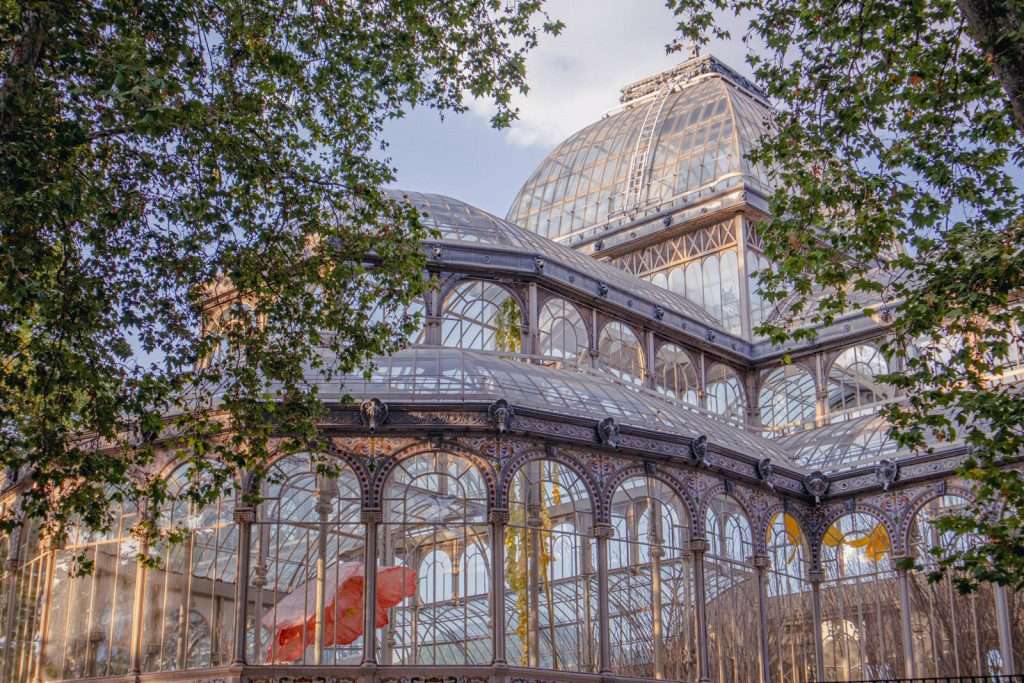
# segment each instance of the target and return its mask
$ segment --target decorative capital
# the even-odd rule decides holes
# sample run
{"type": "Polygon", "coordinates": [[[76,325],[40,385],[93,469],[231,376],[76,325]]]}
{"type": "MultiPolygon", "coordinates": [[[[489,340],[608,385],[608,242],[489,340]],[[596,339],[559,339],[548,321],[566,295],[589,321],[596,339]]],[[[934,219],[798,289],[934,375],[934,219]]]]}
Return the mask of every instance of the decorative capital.
{"type": "Polygon", "coordinates": [[[814,583],[821,583],[824,579],[824,572],[819,568],[813,568],[809,569],[807,573],[809,582],[814,583]]]}
{"type": "Polygon", "coordinates": [[[387,421],[389,412],[387,404],[377,398],[372,398],[363,402],[360,407],[360,417],[363,425],[367,427],[370,432],[374,432],[387,421]]]}
{"type": "Polygon", "coordinates": [[[612,525],[604,523],[595,523],[592,528],[592,534],[595,539],[611,539],[614,535],[614,528],[612,525]]]}
{"type": "Polygon", "coordinates": [[[365,524],[372,523],[378,523],[382,522],[382,510],[378,508],[363,508],[360,513],[360,521],[365,524]]]}
{"type": "Polygon", "coordinates": [[[612,448],[618,448],[620,444],[621,438],[620,427],[612,417],[606,417],[597,423],[596,428],[597,437],[599,442],[612,448]]]}
{"type": "Polygon", "coordinates": [[[764,554],[755,554],[750,559],[752,566],[759,571],[766,571],[770,565],[770,559],[768,555],[764,554]]]}
{"type": "Polygon", "coordinates": [[[250,506],[236,506],[234,510],[233,516],[235,524],[250,524],[256,522],[256,511],[254,507],[250,506]]]}
{"type": "Polygon", "coordinates": [[[703,538],[694,538],[689,541],[687,550],[692,553],[703,553],[707,551],[708,547],[708,542],[703,538]]]}
{"type": "Polygon", "coordinates": [[[503,434],[510,429],[514,415],[514,411],[511,405],[504,399],[498,399],[489,406],[488,411],[488,416],[491,422],[497,430],[499,434],[503,434]]]}
{"type": "Polygon", "coordinates": [[[509,513],[507,509],[501,508],[493,508],[489,510],[488,515],[489,522],[493,524],[507,524],[509,520],[509,513]]]}

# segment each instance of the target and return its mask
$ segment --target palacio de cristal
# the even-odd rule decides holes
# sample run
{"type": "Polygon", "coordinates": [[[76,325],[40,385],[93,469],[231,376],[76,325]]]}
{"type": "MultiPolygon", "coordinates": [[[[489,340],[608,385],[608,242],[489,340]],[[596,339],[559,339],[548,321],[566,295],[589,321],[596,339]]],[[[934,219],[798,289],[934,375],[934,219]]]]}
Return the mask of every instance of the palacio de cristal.
{"type": "MultiPolygon", "coordinates": [[[[130,531],[138,513],[124,508],[108,534],[72,533],[59,548],[42,541],[31,524],[4,541],[0,601],[0,682],[75,680],[201,683],[608,683],[631,680],[791,683],[1014,674],[1024,671],[1024,597],[991,585],[968,597],[898,560],[914,556],[927,568],[932,547],[974,541],[938,533],[932,520],[970,500],[971,490],[952,474],[967,452],[964,443],[936,441],[929,452],[903,452],[890,437],[878,407],[903,398],[873,378],[892,369],[877,347],[887,330],[887,313],[853,314],[819,330],[813,344],[776,347],[753,332],[767,316],[784,315],[787,302],[769,304],[759,297],[755,272],[769,267],[758,233],[771,192],[765,173],[745,158],[767,127],[768,100],[757,87],[711,56],[700,56],[623,89],[620,107],[559,144],[525,182],[503,219],[446,196],[400,192],[440,234],[424,244],[429,272],[440,284],[420,303],[424,325],[406,349],[380,360],[370,379],[357,374],[320,387],[331,410],[321,426],[340,474],[319,477],[308,453],[279,459],[255,507],[227,497],[202,510],[178,501],[161,518],[188,531],[186,542],[169,546],[154,568],[140,564],[130,531]],[[76,576],[71,559],[84,552],[95,571],[76,576]]],[[[4,505],[16,503],[18,483],[5,486],[4,505]]],[[[173,484],[184,475],[169,462],[164,473],[173,484]]]]}

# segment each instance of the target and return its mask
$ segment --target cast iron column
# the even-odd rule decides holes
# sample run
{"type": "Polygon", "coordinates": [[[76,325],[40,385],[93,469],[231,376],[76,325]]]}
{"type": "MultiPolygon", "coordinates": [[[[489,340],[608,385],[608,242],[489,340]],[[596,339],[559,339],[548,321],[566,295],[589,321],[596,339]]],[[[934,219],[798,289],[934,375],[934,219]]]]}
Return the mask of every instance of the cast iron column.
{"type": "Polygon", "coordinates": [[[505,620],[504,549],[505,529],[508,519],[508,509],[493,508],[489,513],[491,525],[491,573],[490,577],[491,589],[491,605],[493,652],[493,664],[500,667],[507,666],[505,638],[505,620]]]}
{"type": "Polygon", "coordinates": [[[610,613],[608,597],[609,589],[608,560],[608,541],[614,529],[608,524],[595,524],[593,528],[593,534],[596,539],[598,567],[599,594],[598,599],[599,659],[599,673],[611,673],[610,613]]]}
{"type": "Polygon", "coordinates": [[[707,547],[707,541],[702,538],[695,538],[690,541],[689,547],[692,557],[694,572],[695,603],[696,613],[699,665],[698,680],[703,683],[710,681],[710,663],[707,633],[706,610],[706,592],[703,560],[707,547]]]}
{"type": "Polygon", "coordinates": [[[767,609],[768,598],[767,593],[767,573],[770,565],[769,556],[759,554],[752,557],[752,564],[756,570],[758,593],[759,631],[759,650],[760,670],[762,683],[770,683],[769,666],[769,643],[767,609]]]}
{"type": "Polygon", "coordinates": [[[811,569],[808,574],[812,589],[812,621],[816,676],[816,681],[824,681],[824,661],[822,635],[822,614],[820,590],[823,574],[820,569],[811,569]]]}
{"type": "Polygon", "coordinates": [[[996,609],[997,626],[1000,652],[1003,659],[1003,669],[1001,673],[1005,675],[1016,675],[1012,637],[1011,624],[1006,590],[1005,586],[995,585],[994,590],[996,609]]]}
{"type": "Polygon", "coordinates": [[[376,626],[377,580],[377,553],[378,525],[382,519],[381,509],[363,509],[361,515],[365,530],[364,559],[364,603],[363,658],[362,666],[372,668],[377,664],[375,644],[376,626]]]}
{"type": "Polygon", "coordinates": [[[892,557],[897,569],[897,574],[900,608],[901,638],[903,642],[904,672],[905,677],[910,678],[916,677],[916,664],[914,659],[912,633],[910,594],[909,585],[909,570],[900,566],[902,560],[907,559],[902,557],[892,557]]]}
{"type": "Polygon", "coordinates": [[[235,607],[235,631],[233,664],[240,666],[246,664],[248,591],[250,575],[251,536],[252,526],[255,521],[255,509],[249,505],[244,503],[235,507],[234,514],[234,520],[238,528],[238,538],[235,607]]]}

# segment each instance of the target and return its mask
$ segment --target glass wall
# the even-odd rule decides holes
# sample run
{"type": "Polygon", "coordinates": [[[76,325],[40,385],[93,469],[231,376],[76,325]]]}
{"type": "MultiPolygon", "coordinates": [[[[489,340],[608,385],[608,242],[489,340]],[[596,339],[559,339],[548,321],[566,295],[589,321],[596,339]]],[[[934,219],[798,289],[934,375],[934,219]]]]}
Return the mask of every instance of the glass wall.
{"type": "Polygon", "coordinates": [[[601,367],[614,376],[628,383],[639,385],[643,382],[645,372],[644,355],[643,348],[637,336],[632,329],[622,323],[613,321],[606,324],[602,329],[599,339],[598,350],[601,367]]]}
{"type": "Polygon", "coordinates": [[[663,344],[658,350],[655,356],[654,367],[654,381],[656,390],[665,395],[695,406],[699,404],[698,392],[699,388],[697,369],[688,352],[674,344],[663,344]]]}
{"type": "Polygon", "coordinates": [[[184,535],[181,543],[166,543],[150,549],[160,565],[147,571],[143,614],[142,671],[169,671],[227,665],[232,659],[232,638],[235,607],[237,556],[237,530],[233,519],[234,499],[227,494],[211,504],[201,508],[181,494],[188,480],[188,470],[180,467],[171,477],[169,488],[172,500],[161,512],[159,521],[165,531],[184,535]]]}
{"type": "Polygon", "coordinates": [[[759,398],[760,419],[765,428],[765,436],[772,436],[795,432],[814,425],[816,413],[816,395],[814,377],[805,369],[796,365],[788,365],[766,372],[763,377],[759,398]]]}
{"type": "Polygon", "coordinates": [[[874,378],[888,372],[888,363],[880,351],[873,345],[861,344],[843,350],[833,362],[828,374],[828,408],[831,420],[851,418],[871,412],[873,404],[892,398],[894,389],[874,378]]]}
{"type": "Polygon", "coordinates": [[[505,537],[506,633],[507,658],[510,664],[570,671],[596,672],[599,655],[597,626],[598,604],[598,582],[596,546],[592,533],[593,524],[590,498],[580,478],[570,469],[556,462],[541,460],[526,463],[513,477],[509,492],[509,521],[505,537]]]}
{"type": "Polygon", "coordinates": [[[771,681],[803,683],[815,680],[815,652],[811,586],[807,579],[809,552],[806,538],[798,521],[788,513],[777,513],[767,530],[766,546],[769,562],[767,582],[768,647],[769,653],[768,672],[771,681]]]}
{"type": "Polygon", "coordinates": [[[490,663],[492,659],[492,634],[490,605],[484,569],[490,566],[490,537],[487,516],[488,491],[483,475],[469,459],[443,451],[432,451],[404,459],[393,470],[384,489],[383,516],[378,543],[378,654],[381,664],[453,665],[490,663]]]}
{"type": "Polygon", "coordinates": [[[39,640],[41,635],[46,580],[50,572],[53,553],[46,550],[44,541],[40,540],[39,525],[33,523],[21,528],[14,549],[8,545],[4,550],[14,551],[14,555],[4,555],[3,560],[14,560],[5,566],[2,581],[4,605],[3,610],[5,636],[0,664],[0,680],[16,683],[28,683],[37,679],[39,660],[39,640]]]}
{"type": "Polygon", "coordinates": [[[966,596],[958,593],[948,573],[938,582],[929,581],[927,573],[937,567],[937,559],[932,550],[946,551],[966,549],[978,543],[980,539],[939,531],[934,521],[943,515],[953,513],[967,505],[967,501],[959,496],[944,495],[927,502],[915,517],[911,532],[911,547],[915,558],[924,570],[911,572],[910,599],[916,676],[970,675],[1006,673],[1009,669],[1003,661],[999,648],[997,625],[993,617],[995,604],[992,586],[984,585],[975,593],[966,596]]]}
{"type": "Polygon", "coordinates": [[[519,352],[522,348],[522,331],[523,317],[518,302],[507,289],[493,282],[475,280],[460,283],[448,294],[444,302],[442,324],[442,345],[473,350],[519,352]]]}
{"type": "Polygon", "coordinates": [[[697,658],[692,564],[687,549],[689,523],[682,503],[671,489],[661,481],[650,477],[633,477],[623,482],[615,492],[612,504],[613,539],[609,542],[609,597],[612,671],[620,675],[685,681],[697,679],[697,658]]]}
{"type": "Polygon", "coordinates": [[[335,462],[323,462],[322,473],[317,472],[317,461],[308,454],[294,454],[276,462],[264,487],[251,537],[251,568],[247,614],[249,662],[264,664],[357,664],[362,659],[364,534],[360,518],[360,488],[352,470],[335,462]]]}
{"type": "Polygon", "coordinates": [[[540,310],[538,319],[539,335],[539,347],[538,351],[540,355],[564,359],[578,363],[584,363],[589,349],[588,332],[582,316],[574,305],[562,298],[552,298],[547,300],[540,310]]]}
{"type": "Polygon", "coordinates": [[[705,532],[709,545],[704,558],[706,593],[707,634],[710,663],[710,680],[719,683],[756,683],[759,679],[759,633],[758,586],[756,572],[751,563],[753,551],[751,526],[740,506],[732,497],[719,493],[709,503],[705,518],[705,532]]]}
{"type": "Polygon", "coordinates": [[[123,675],[128,672],[130,664],[131,629],[136,582],[138,575],[138,542],[131,536],[132,528],[139,521],[137,511],[115,504],[109,530],[104,533],[90,532],[77,526],[70,530],[63,548],[56,552],[44,655],[43,672],[45,680],[123,675]],[[81,574],[82,568],[89,568],[89,573],[81,574]]]}
{"type": "Polygon", "coordinates": [[[822,632],[826,680],[854,680],[899,678],[904,672],[900,630],[900,606],[896,576],[892,563],[890,538],[882,522],[868,513],[857,512],[844,515],[829,527],[823,540],[821,557],[824,580],[821,587],[822,603],[822,632]]]}
{"type": "Polygon", "coordinates": [[[727,366],[720,364],[714,364],[707,371],[706,401],[708,410],[733,422],[744,423],[746,419],[746,403],[742,382],[738,374],[727,366]]]}

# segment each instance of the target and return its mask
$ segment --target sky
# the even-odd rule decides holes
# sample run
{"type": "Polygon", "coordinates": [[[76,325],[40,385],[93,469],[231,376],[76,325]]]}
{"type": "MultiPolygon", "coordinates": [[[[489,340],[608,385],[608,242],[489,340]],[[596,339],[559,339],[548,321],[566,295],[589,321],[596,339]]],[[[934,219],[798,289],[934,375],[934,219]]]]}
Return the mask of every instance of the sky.
{"type": "MultiPolygon", "coordinates": [[[[521,185],[555,145],[618,105],[619,90],[629,83],[668,68],[684,60],[683,54],[665,55],[665,46],[674,39],[676,20],[661,0],[550,0],[546,5],[549,14],[567,24],[559,37],[545,36],[527,60],[528,95],[513,99],[520,111],[519,120],[506,130],[494,130],[489,123],[491,108],[487,102],[474,102],[465,115],[449,115],[442,121],[434,110],[413,110],[408,116],[389,125],[384,132],[392,164],[397,168],[397,181],[394,186],[405,190],[445,194],[504,217],[521,185]]],[[[748,77],[751,71],[744,61],[744,48],[738,36],[742,29],[737,20],[725,18],[721,21],[734,32],[730,43],[713,42],[708,51],[748,77]]]]}

